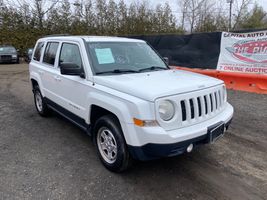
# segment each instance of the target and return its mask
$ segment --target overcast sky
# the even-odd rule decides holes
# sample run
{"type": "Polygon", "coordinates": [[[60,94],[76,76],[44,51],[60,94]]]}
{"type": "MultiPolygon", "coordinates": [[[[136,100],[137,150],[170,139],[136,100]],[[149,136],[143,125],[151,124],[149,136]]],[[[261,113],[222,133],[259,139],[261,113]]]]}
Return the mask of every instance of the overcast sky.
{"type": "MultiPolygon", "coordinates": [[[[148,2],[151,7],[152,7],[160,3],[161,4],[165,4],[163,3],[168,2],[172,9],[175,15],[178,15],[180,11],[181,12],[178,6],[178,1],[181,1],[179,0],[124,0],[128,5],[133,2],[141,2],[145,1],[148,2]]],[[[267,11],[267,0],[251,0],[252,2],[250,6],[253,7],[254,4],[257,3],[264,8],[265,11],[267,11]]],[[[18,1],[19,2],[32,2],[32,0],[0,0],[0,2],[2,1],[7,2],[10,4],[16,5],[18,1]]],[[[225,7],[221,9],[223,9],[228,11],[229,9],[229,4],[225,2],[227,1],[228,0],[220,0],[225,3],[225,7]]],[[[56,0],[42,0],[47,3],[49,2],[51,3],[55,1],[56,0]]],[[[239,3],[243,0],[233,0],[235,4],[239,3]]],[[[218,0],[211,0],[209,1],[216,3],[216,1],[218,2],[218,0]]],[[[70,2],[74,2],[73,3],[77,0],[70,0],[70,2]]],[[[79,0],[77,1],[81,1],[86,2],[86,0],[79,0]]],[[[119,0],[114,0],[117,2],[119,2],[119,0]]],[[[234,11],[234,7],[233,5],[233,9],[234,11]]]]}
{"type": "MultiPolygon", "coordinates": [[[[180,0],[145,0],[148,1],[151,6],[155,5],[160,3],[163,4],[166,2],[168,2],[172,8],[173,11],[179,11],[178,4],[177,2],[180,0]]],[[[252,0],[252,2],[251,6],[253,7],[253,6],[256,2],[265,9],[266,12],[267,10],[267,0],[252,0]]],[[[124,1],[129,3],[133,2],[142,2],[142,0],[126,0],[124,1]]],[[[225,6],[227,7],[229,4],[226,3],[226,0],[221,0],[224,1],[225,1],[225,6]]],[[[241,2],[241,0],[233,0],[235,4],[235,2],[241,2]]],[[[216,0],[212,0],[215,2],[216,2],[216,0]]],[[[118,1],[120,0],[116,0],[118,1]]]]}
{"type": "MultiPolygon", "coordinates": [[[[133,2],[140,2],[147,1],[152,8],[156,5],[160,3],[161,4],[165,4],[163,3],[168,2],[172,9],[173,13],[176,17],[178,23],[180,22],[181,14],[182,16],[180,8],[178,6],[178,1],[180,0],[124,0],[128,5],[133,2]]],[[[249,8],[253,8],[256,3],[264,8],[264,9],[267,13],[267,0],[251,0],[252,3],[249,6],[249,8]]],[[[233,7],[232,12],[234,15],[238,4],[240,7],[242,0],[233,0],[234,4],[233,7]]],[[[229,3],[227,3],[227,0],[222,0],[220,1],[225,2],[225,7],[221,8],[221,10],[222,10],[228,14],[229,12],[229,3]]],[[[211,0],[210,0],[211,2],[214,1],[215,4],[217,0],[211,0]]],[[[114,0],[118,2],[120,1],[118,0],[114,0]]]]}
{"type": "MultiPolygon", "coordinates": [[[[128,5],[133,2],[141,2],[146,1],[152,9],[158,4],[163,4],[166,2],[168,2],[171,7],[172,10],[174,15],[175,15],[177,20],[179,21],[181,14],[182,16],[181,11],[178,5],[178,2],[181,0],[124,0],[127,5],[128,5]]],[[[267,13],[267,0],[251,0],[252,3],[251,3],[249,7],[252,8],[256,3],[264,8],[264,9],[267,13]]],[[[13,6],[17,4],[17,2],[29,2],[31,5],[32,1],[33,0],[0,0],[0,2],[2,1],[7,2],[12,5],[13,3],[13,6]]],[[[221,0],[219,1],[225,2],[225,6],[219,10],[222,10],[228,14],[229,12],[229,3],[227,3],[227,0],[221,0]]],[[[234,1],[233,10],[233,15],[235,14],[236,6],[236,5],[240,5],[242,0],[232,0],[234,1]]],[[[56,0],[43,0],[44,3],[45,1],[45,6],[48,2],[50,4],[56,0]]],[[[210,0],[210,3],[214,1],[215,5],[217,1],[218,3],[218,0],[210,0]]],[[[73,3],[77,0],[70,0],[70,2],[74,2],[73,3]]],[[[86,0],[79,0],[77,1],[81,1],[86,2],[86,0]]],[[[119,2],[119,0],[114,0],[117,2],[119,2]]],[[[108,1],[110,0],[105,0],[108,1]]],[[[58,0],[60,1],[62,0],[58,0]]]]}

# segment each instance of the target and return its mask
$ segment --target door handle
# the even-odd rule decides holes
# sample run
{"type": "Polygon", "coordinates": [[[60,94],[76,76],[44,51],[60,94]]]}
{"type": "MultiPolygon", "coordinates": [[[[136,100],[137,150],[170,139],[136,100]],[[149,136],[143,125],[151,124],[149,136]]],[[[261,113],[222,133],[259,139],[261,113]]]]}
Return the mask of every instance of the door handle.
{"type": "Polygon", "coordinates": [[[56,75],[55,77],[54,75],[54,79],[57,81],[61,81],[61,78],[60,77],[56,75]]]}

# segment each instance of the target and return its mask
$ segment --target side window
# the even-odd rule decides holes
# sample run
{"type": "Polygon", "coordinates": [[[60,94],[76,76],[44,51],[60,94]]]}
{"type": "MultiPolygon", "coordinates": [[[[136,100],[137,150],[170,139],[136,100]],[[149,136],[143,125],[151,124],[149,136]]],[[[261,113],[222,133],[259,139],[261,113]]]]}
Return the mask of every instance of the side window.
{"type": "Polygon", "coordinates": [[[60,54],[59,63],[59,67],[61,63],[69,63],[76,64],[77,68],[82,68],[82,61],[78,45],[74,44],[64,43],[63,42],[60,54]]]}
{"type": "Polygon", "coordinates": [[[41,53],[42,49],[44,45],[44,43],[43,42],[39,42],[37,45],[34,53],[33,60],[40,61],[41,53]]]}
{"type": "Polygon", "coordinates": [[[55,42],[48,42],[46,46],[45,53],[44,52],[43,62],[51,65],[54,65],[56,55],[59,43],[55,42]]]}

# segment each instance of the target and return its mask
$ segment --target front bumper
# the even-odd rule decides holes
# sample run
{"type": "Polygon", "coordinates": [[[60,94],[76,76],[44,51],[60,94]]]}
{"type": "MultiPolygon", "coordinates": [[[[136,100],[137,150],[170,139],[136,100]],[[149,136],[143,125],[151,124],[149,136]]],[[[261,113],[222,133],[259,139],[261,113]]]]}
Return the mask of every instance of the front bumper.
{"type": "Polygon", "coordinates": [[[233,107],[227,103],[224,110],[219,114],[213,118],[195,125],[183,128],[170,131],[165,131],[161,129],[152,127],[142,128],[134,128],[139,130],[136,131],[137,136],[135,139],[136,143],[142,144],[140,145],[134,145],[128,144],[129,151],[134,158],[140,160],[147,160],[156,159],[162,157],[168,157],[177,155],[181,154],[185,152],[188,145],[193,144],[194,148],[202,144],[205,144],[209,142],[208,133],[208,128],[213,126],[219,122],[224,123],[227,130],[232,120],[233,114],[233,107]]]}
{"type": "MultiPolygon", "coordinates": [[[[128,146],[129,151],[134,159],[141,160],[146,161],[144,160],[148,160],[157,159],[163,157],[170,157],[179,155],[184,153],[187,152],[187,147],[191,144],[193,145],[194,149],[199,146],[204,144],[208,144],[209,143],[209,139],[208,134],[206,134],[201,136],[184,141],[176,143],[170,144],[154,144],[150,143],[140,147],[128,146]]],[[[225,125],[227,131],[230,125],[231,121],[231,120],[225,124],[225,125]]]]}

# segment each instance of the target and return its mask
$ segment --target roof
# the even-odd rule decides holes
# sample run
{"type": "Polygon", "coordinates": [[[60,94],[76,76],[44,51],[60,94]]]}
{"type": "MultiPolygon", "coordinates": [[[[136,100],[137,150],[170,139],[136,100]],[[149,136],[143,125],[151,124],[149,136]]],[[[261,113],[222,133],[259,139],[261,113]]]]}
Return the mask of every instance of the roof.
{"type": "Polygon", "coordinates": [[[142,42],[144,43],[145,41],[137,39],[126,38],[124,37],[120,37],[102,36],[78,36],[60,35],[53,35],[49,36],[46,36],[41,39],[46,39],[48,38],[54,40],[62,40],[66,39],[71,40],[83,39],[87,42],[142,42]]]}

